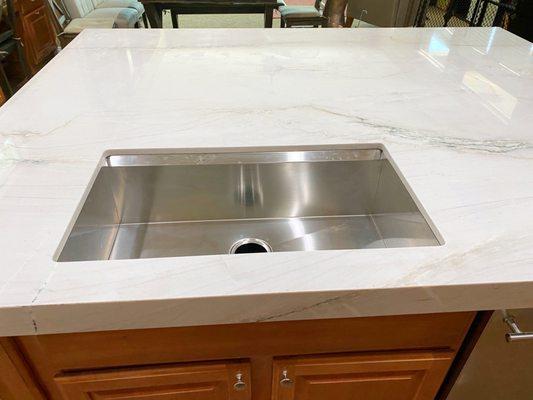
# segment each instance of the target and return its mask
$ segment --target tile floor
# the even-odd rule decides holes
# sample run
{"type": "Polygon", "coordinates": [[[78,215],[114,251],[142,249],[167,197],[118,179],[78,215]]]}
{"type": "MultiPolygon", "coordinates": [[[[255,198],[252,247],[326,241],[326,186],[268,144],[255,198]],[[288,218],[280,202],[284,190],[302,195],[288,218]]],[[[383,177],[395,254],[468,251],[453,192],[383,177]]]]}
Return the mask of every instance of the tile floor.
{"type": "MultiPolygon", "coordinates": [[[[216,14],[214,15],[184,15],[179,17],[179,22],[180,28],[259,28],[263,27],[263,16],[259,14],[216,14]]],[[[172,25],[169,12],[163,16],[163,28],[172,28],[172,25]]],[[[279,28],[279,15],[274,15],[273,28],[279,28]]],[[[364,28],[373,27],[373,26],[362,21],[359,27],[364,28]]],[[[305,2],[309,2],[309,0],[295,0],[301,3],[305,2]]],[[[357,26],[357,20],[354,20],[354,26],[357,26]]]]}

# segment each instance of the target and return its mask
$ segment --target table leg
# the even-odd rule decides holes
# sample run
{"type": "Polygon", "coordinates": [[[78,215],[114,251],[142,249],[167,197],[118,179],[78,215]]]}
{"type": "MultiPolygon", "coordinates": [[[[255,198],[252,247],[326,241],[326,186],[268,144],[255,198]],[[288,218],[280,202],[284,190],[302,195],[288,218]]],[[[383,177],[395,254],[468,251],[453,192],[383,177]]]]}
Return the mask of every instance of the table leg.
{"type": "Polygon", "coordinates": [[[171,9],[170,12],[171,12],[171,16],[172,24],[173,28],[179,28],[178,19],[178,14],[177,10],[173,9],[171,9]]]}
{"type": "Polygon", "coordinates": [[[264,27],[267,28],[272,28],[273,24],[273,15],[274,7],[270,6],[265,6],[264,17],[264,27]]]}
{"type": "Polygon", "coordinates": [[[145,3],[144,5],[145,9],[150,25],[151,28],[162,28],[162,20],[160,11],[158,9],[157,5],[153,3],[145,3]]]}

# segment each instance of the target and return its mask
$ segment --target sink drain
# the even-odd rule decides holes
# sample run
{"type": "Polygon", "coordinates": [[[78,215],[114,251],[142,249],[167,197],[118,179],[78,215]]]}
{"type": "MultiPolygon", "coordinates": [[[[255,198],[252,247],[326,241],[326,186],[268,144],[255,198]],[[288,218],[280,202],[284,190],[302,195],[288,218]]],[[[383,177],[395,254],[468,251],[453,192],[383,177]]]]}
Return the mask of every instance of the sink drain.
{"type": "Polygon", "coordinates": [[[269,244],[265,241],[260,239],[254,238],[245,238],[239,240],[232,245],[229,251],[230,254],[259,253],[273,251],[269,244]]]}

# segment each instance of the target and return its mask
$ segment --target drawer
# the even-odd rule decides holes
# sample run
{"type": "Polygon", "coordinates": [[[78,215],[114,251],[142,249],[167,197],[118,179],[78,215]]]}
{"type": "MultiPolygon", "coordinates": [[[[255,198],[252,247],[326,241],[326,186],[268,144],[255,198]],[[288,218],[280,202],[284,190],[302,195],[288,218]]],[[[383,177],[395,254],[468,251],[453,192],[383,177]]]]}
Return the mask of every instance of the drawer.
{"type": "Polygon", "coordinates": [[[44,0],[19,0],[21,9],[23,15],[25,15],[44,5],[44,0]]]}

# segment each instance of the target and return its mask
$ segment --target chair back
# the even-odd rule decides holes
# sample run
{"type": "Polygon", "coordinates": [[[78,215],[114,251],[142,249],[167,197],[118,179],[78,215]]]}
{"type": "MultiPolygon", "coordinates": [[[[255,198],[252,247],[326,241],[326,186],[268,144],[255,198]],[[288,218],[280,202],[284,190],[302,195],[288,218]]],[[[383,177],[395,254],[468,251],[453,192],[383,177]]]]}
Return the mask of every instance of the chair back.
{"type": "Polygon", "coordinates": [[[95,6],[92,0],[62,0],[62,3],[65,7],[69,14],[73,18],[82,18],[86,15],[95,10],[95,6]]]}
{"type": "Polygon", "coordinates": [[[64,29],[69,23],[72,19],[66,7],[62,0],[48,0],[48,5],[50,13],[52,16],[52,22],[57,34],[61,33],[64,29]]]}

